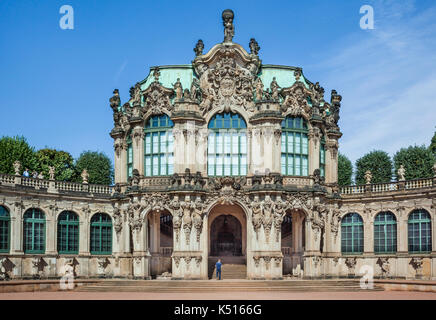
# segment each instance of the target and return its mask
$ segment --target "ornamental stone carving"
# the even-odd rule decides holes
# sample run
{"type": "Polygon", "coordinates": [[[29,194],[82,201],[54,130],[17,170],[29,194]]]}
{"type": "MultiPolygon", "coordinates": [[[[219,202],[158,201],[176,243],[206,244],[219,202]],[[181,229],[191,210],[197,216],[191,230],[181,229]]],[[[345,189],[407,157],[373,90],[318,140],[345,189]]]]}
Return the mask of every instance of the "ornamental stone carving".
{"type": "Polygon", "coordinates": [[[202,40],[200,39],[199,39],[194,49],[195,55],[198,56],[202,55],[203,53],[204,48],[204,44],[202,40]]]}
{"type": "Polygon", "coordinates": [[[296,117],[301,116],[307,119],[309,119],[311,115],[311,109],[308,103],[308,98],[311,97],[312,93],[302,82],[295,82],[291,87],[282,89],[280,94],[285,98],[281,106],[281,110],[287,115],[296,117]]]}
{"type": "Polygon", "coordinates": [[[345,259],[345,264],[348,268],[349,270],[349,274],[355,274],[355,267],[357,263],[357,259],[356,257],[350,258],[352,257],[349,257],[345,259]]]}
{"type": "Polygon", "coordinates": [[[405,181],[405,169],[403,165],[400,165],[400,167],[397,172],[398,181],[405,181]]]}
{"type": "Polygon", "coordinates": [[[414,257],[410,260],[409,264],[412,266],[416,273],[417,278],[418,277],[422,276],[423,262],[423,258],[415,257],[414,257]]]}
{"type": "Polygon", "coordinates": [[[250,54],[257,55],[258,55],[259,49],[260,51],[260,46],[259,46],[257,41],[253,38],[251,38],[249,43],[250,53],[250,54]]]}
{"type": "Polygon", "coordinates": [[[155,74],[155,81],[151,83],[149,87],[145,90],[143,94],[144,100],[144,108],[147,113],[151,113],[153,115],[157,115],[171,112],[173,108],[171,103],[171,99],[174,95],[174,91],[171,89],[163,87],[158,81],[160,73],[158,69],[155,69],[154,76],[155,74]]]}
{"type": "Polygon", "coordinates": [[[170,203],[170,207],[172,211],[173,220],[172,218],[173,225],[173,229],[175,233],[177,243],[179,240],[180,231],[182,224],[183,210],[178,199],[178,197],[175,197],[170,203]]]}
{"type": "Polygon", "coordinates": [[[115,231],[118,237],[120,233],[121,233],[123,225],[123,222],[122,213],[120,209],[118,204],[115,204],[113,210],[114,228],[115,231]]]}
{"type": "Polygon", "coordinates": [[[372,176],[372,174],[370,170],[367,170],[365,173],[364,177],[366,182],[366,184],[371,184],[372,176]]]}
{"type": "Polygon", "coordinates": [[[381,270],[382,276],[383,277],[388,277],[390,274],[390,267],[389,258],[385,257],[386,258],[380,257],[379,257],[377,261],[377,266],[378,264],[381,270]]]}
{"type": "Polygon", "coordinates": [[[192,212],[195,207],[193,203],[191,203],[189,199],[185,199],[185,201],[182,201],[180,205],[183,211],[182,222],[182,227],[184,231],[185,235],[186,245],[190,245],[190,237],[192,226],[193,221],[192,220],[192,212]]]}
{"type": "Polygon", "coordinates": [[[224,30],[224,42],[232,42],[232,41],[234,34],[234,24],[233,26],[234,13],[231,9],[227,9],[223,11],[222,15],[224,30]]]}
{"type": "Polygon", "coordinates": [[[16,159],[13,164],[15,175],[20,175],[21,166],[21,162],[17,160],[16,159]]]}

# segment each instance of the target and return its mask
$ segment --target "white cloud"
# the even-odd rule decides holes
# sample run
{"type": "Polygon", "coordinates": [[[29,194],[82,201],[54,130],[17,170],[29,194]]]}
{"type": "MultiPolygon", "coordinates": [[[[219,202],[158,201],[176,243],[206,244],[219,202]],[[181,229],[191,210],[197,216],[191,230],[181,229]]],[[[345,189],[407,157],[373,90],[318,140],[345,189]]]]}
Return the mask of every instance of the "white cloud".
{"type": "Polygon", "coordinates": [[[326,76],[322,82],[334,85],[343,97],[340,125],[344,134],[340,142],[340,151],[350,157],[353,163],[357,159],[373,149],[383,149],[392,155],[401,148],[416,144],[420,145],[424,144],[428,145],[435,129],[436,121],[436,18],[436,7],[418,11],[412,1],[402,1],[401,5],[392,1],[378,1],[373,4],[376,20],[376,29],[362,31],[358,34],[351,35],[349,39],[340,39],[341,45],[333,45],[336,49],[322,62],[326,76]]]}

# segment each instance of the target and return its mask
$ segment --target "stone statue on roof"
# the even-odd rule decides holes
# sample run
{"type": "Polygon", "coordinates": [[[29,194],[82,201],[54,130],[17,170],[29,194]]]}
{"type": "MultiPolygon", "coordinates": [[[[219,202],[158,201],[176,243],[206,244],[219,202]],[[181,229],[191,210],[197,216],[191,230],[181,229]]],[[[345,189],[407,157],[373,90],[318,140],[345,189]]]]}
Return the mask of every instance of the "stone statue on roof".
{"type": "Polygon", "coordinates": [[[222,16],[224,28],[224,42],[232,42],[232,41],[234,34],[234,29],[233,22],[234,14],[232,10],[228,9],[227,9],[223,11],[222,16]]]}
{"type": "Polygon", "coordinates": [[[204,46],[203,41],[200,39],[199,39],[194,49],[193,49],[197,57],[198,56],[199,56],[203,54],[204,46]]]}
{"type": "Polygon", "coordinates": [[[260,49],[260,46],[259,46],[257,41],[253,38],[251,38],[249,43],[250,53],[251,54],[257,55],[260,49]]]}
{"type": "Polygon", "coordinates": [[[180,78],[177,78],[177,80],[175,84],[173,84],[174,89],[176,93],[176,99],[179,100],[182,98],[183,94],[183,90],[182,85],[180,81],[180,78]]]}

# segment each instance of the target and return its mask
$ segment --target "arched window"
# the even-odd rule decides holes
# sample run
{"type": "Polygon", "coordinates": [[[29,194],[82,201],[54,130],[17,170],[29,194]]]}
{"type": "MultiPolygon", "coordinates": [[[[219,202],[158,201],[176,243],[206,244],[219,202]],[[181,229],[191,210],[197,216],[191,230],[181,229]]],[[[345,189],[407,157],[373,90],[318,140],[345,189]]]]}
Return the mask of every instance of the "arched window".
{"type": "Polygon", "coordinates": [[[431,218],[427,211],[422,209],[418,209],[413,211],[409,216],[408,223],[408,246],[409,252],[431,252],[432,250],[431,222],[431,218]]]}
{"type": "Polygon", "coordinates": [[[286,117],[282,122],[281,151],[281,170],[283,175],[304,176],[308,176],[308,128],[306,120],[300,117],[286,117]]]}
{"type": "Polygon", "coordinates": [[[320,173],[322,177],[325,177],[325,163],[326,165],[325,156],[325,138],[326,137],[322,136],[320,146],[320,152],[319,163],[320,173]]]}
{"type": "Polygon", "coordinates": [[[45,253],[45,214],[39,209],[33,208],[29,209],[25,212],[23,222],[24,220],[23,232],[24,238],[23,245],[23,249],[25,253],[45,253]]]}
{"type": "Polygon", "coordinates": [[[91,254],[112,254],[112,221],[109,215],[104,213],[97,213],[92,217],[91,222],[91,226],[90,235],[91,239],[90,250],[91,254]]]}
{"type": "Polygon", "coordinates": [[[145,162],[145,176],[161,176],[170,175],[174,173],[173,146],[173,136],[172,132],[173,122],[167,115],[163,115],[159,116],[153,116],[148,119],[144,132],[145,132],[144,148],[145,162]]]}
{"type": "Polygon", "coordinates": [[[349,213],[342,218],[341,225],[341,252],[347,254],[358,254],[363,253],[363,221],[360,215],[356,213],[349,213]]]}
{"type": "Polygon", "coordinates": [[[131,132],[129,132],[129,133],[126,140],[127,144],[127,178],[132,177],[133,167],[133,147],[132,143],[131,132]]]}
{"type": "Polygon", "coordinates": [[[397,251],[397,224],[396,219],[394,214],[390,212],[379,212],[375,218],[374,225],[374,253],[393,253],[397,251]]]}
{"type": "Polygon", "coordinates": [[[8,211],[5,207],[1,206],[0,207],[0,253],[7,253],[9,252],[10,244],[10,216],[8,211]]]}
{"type": "Polygon", "coordinates": [[[235,113],[221,113],[213,116],[209,123],[208,127],[210,130],[208,140],[208,176],[242,176],[247,174],[247,150],[246,123],[240,115],[235,113]]]}
{"type": "Polygon", "coordinates": [[[57,248],[59,254],[78,254],[79,250],[79,218],[77,214],[71,211],[63,211],[59,216],[58,220],[57,241],[57,248]]]}

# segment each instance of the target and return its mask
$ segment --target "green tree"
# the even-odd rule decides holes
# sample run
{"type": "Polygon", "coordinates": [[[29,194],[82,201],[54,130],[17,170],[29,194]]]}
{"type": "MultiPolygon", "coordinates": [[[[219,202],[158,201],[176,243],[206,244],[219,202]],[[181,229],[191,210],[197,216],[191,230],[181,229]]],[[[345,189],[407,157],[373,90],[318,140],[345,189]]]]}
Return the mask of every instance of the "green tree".
{"type": "Polygon", "coordinates": [[[431,151],[423,145],[424,146],[410,146],[407,148],[402,148],[394,155],[395,175],[398,181],[397,171],[402,164],[405,169],[405,177],[407,180],[412,179],[433,177],[433,165],[435,161],[435,157],[431,151]]]}
{"type": "Polygon", "coordinates": [[[373,151],[368,153],[356,161],[356,184],[365,184],[365,172],[370,169],[372,176],[371,183],[381,183],[390,182],[392,178],[392,174],[393,166],[392,161],[390,157],[386,152],[382,151],[373,151]]]}
{"type": "Polygon", "coordinates": [[[338,184],[341,186],[351,185],[352,183],[352,172],[353,168],[352,167],[352,162],[344,155],[340,153],[339,152],[338,161],[338,184]]]}
{"type": "Polygon", "coordinates": [[[436,131],[431,141],[431,143],[429,147],[429,149],[433,154],[436,158],[436,131]]]}
{"type": "Polygon", "coordinates": [[[49,167],[52,166],[55,168],[55,180],[64,181],[73,181],[76,171],[74,165],[74,160],[71,154],[67,152],[63,151],[59,151],[54,149],[45,148],[37,151],[35,155],[36,157],[37,165],[35,170],[39,173],[43,174],[45,179],[49,179],[49,167]]]}
{"type": "Polygon", "coordinates": [[[13,163],[17,160],[21,162],[21,173],[25,169],[33,170],[36,166],[36,162],[34,148],[30,146],[25,138],[21,136],[9,137],[5,136],[0,139],[0,173],[15,174],[13,163]]]}
{"type": "Polygon", "coordinates": [[[112,184],[114,173],[112,163],[109,157],[105,154],[101,152],[83,151],[79,157],[76,162],[77,180],[81,182],[81,178],[80,174],[86,169],[89,175],[88,182],[92,184],[100,184],[107,185],[112,184]]]}

